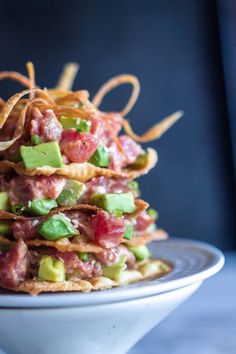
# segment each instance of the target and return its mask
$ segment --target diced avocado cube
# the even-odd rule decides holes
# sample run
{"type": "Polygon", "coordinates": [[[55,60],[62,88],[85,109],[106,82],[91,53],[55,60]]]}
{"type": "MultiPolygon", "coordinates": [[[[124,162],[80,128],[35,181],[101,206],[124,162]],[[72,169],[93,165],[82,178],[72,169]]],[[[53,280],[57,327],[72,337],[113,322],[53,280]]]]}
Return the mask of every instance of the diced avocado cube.
{"type": "Polygon", "coordinates": [[[7,221],[0,221],[0,234],[4,235],[8,235],[12,233],[12,229],[11,222],[7,221]]]}
{"type": "Polygon", "coordinates": [[[32,135],[31,138],[31,142],[35,145],[37,145],[43,143],[43,142],[42,138],[38,135],[32,135]]]}
{"type": "Polygon", "coordinates": [[[58,206],[57,202],[55,200],[51,199],[36,199],[28,203],[27,212],[28,212],[32,215],[40,216],[47,215],[51,210],[52,209],[58,206]]]}
{"type": "Polygon", "coordinates": [[[102,271],[104,276],[109,278],[115,280],[119,277],[121,273],[126,267],[125,262],[126,264],[126,256],[122,255],[117,263],[115,263],[109,266],[104,266],[102,267],[102,271]]]}
{"type": "Polygon", "coordinates": [[[64,263],[61,261],[50,256],[43,256],[40,261],[38,274],[38,278],[43,281],[61,282],[65,280],[65,270],[64,263]]]}
{"type": "Polygon", "coordinates": [[[100,208],[101,208],[110,213],[112,213],[116,210],[120,210],[124,213],[131,213],[135,211],[136,207],[134,203],[134,198],[132,192],[127,192],[129,193],[112,193],[98,194],[94,194],[91,198],[91,203],[95,205],[100,208]]]}
{"type": "Polygon", "coordinates": [[[133,229],[134,229],[132,224],[131,223],[127,223],[125,227],[125,232],[123,236],[123,238],[130,240],[132,239],[133,233],[133,229]]]}
{"type": "Polygon", "coordinates": [[[138,245],[140,246],[133,247],[129,247],[129,249],[134,255],[136,259],[136,260],[141,261],[142,261],[150,257],[151,254],[149,250],[146,245],[138,245]]]}
{"type": "Polygon", "coordinates": [[[85,261],[89,261],[90,257],[90,254],[86,252],[78,252],[78,258],[79,256],[80,260],[85,261]]]}
{"type": "Polygon", "coordinates": [[[139,187],[139,185],[137,181],[131,180],[133,181],[128,181],[127,185],[128,187],[129,188],[138,194],[139,197],[141,193],[139,187]]]}
{"type": "Polygon", "coordinates": [[[156,219],[158,219],[158,215],[159,216],[157,211],[155,209],[151,208],[150,207],[147,211],[148,214],[152,216],[156,219]]]}
{"type": "Polygon", "coordinates": [[[75,180],[67,180],[66,184],[63,190],[57,199],[58,204],[61,206],[71,206],[76,205],[79,198],[83,193],[86,189],[86,187],[84,183],[79,182],[75,180]]]}
{"type": "Polygon", "coordinates": [[[148,157],[147,153],[144,153],[140,154],[132,165],[129,166],[133,168],[136,169],[140,169],[146,166],[147,164],[148,157]]]}
{"type": "Polygon", "coordinates": [[[58,168],[63,166],[63,162],[58,143],[54,141],[54,142],[45,143],[34,146],[21,146],[20,149],[21,155],[26,168],[28,169],[32,169],[38,167],[45,166],[49,166],[53,167],[58,168]]]}
{"type": "Polygon", "coordinates": [[[46,239],[52,241],[57,240],[64,237],[69,237],[73,236],[78,235],[78,232],[74,227],[70,221],[65,215],[61,214],[55,214],[42,223],[39,227],[39,233],[46,239]]]}
{"type": "Polygon", "coordinates": [[[108,167],[109,165],[110,159],[109,154],[105,146],[100,144],[95,152],[89,160],[88,162],[96,166],[101,167],[108,167]]]}
{"type": "Polygon", "coordinates": [[[0,210],[2,210],[9,211],[11,207],[10,208],[10,203],[8,193],[6,192],[1,192],[0,195],[0,210]]]}
{"type": "Polygon", "coordinates": [[[76,117],[71,117],[61,116],[60,121],[64,129],[74,128],[75,129],[80,133],[83,132],[89,133],[90,132],[91,124],[90,122],[80,118],[76,117]]]}

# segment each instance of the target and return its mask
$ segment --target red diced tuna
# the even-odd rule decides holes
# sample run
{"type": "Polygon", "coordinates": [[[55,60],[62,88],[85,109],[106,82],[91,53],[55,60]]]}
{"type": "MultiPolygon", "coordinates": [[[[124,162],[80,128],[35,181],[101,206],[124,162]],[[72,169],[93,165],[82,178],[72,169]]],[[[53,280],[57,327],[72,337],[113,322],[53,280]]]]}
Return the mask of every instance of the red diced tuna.
{"type": "Polygon", "coordinates": [[[43,140],[44,142],[53,141],[59,141],[61,137],[62,130],[63,130],[62,126],[55,115],[53,111],[49,109],[47,110],[43,113],[40,112],[38,108],[33,108],[32,111],[32,119],[30,125],[31,125],[30,130],[31,136],[35,135],[39,135],[43,140]]]}
{"type": "Polygon", "coordinates": [[[92,217],[93,233],[92,238],[93,236],[93,241],[99,245],[104,248],[111,248],[116,246],[121,243],[125,229],[124,220],[120,218],[116,218],[116,217],[109,214],[101,211],[96,214],[96,215],[92,217]]]}
{"type": "Polygon", "coordinates": [[[89,278],[94,276],[98,276],[102,274],[101,266],[97,263],[94,261],[89,261],[83,262],[85,261],[80,260],[75,251],[66,251],[64,252],[53,249],[45,251],[42,251],[42,254],[47,254],[59,259],[59,260],[63,261],[66,271],[67,274],[72,274],[75,272],[79,272],[84,277],[89,278]]]}
{"type": "Polygon", "coordinates": [[[68,129],[63,131],[61,140],[60,145],[63,152],[70,161],[80,163],[86,162],[93,155],[97,148],[99,144],[99,140],[95,137],[89,134],[85,133],[79,133],[73,129],[68,129]]]}
{"type": "Polygon", "coordinates": [[[31,200],[43,198],[47,198],[56,199],[62,191],[65,184],[65,177],[55,175],[51,176],[45,176],[41,175],[39,176],[30,177],[28,176],[19,176],[12,178],[8,185],[8,190],[10,201],[12,205],[17,204],[25,205],[31,200]]]}
{"type": "Polygon", "coordinates": [[[20,281],[23,281],[27,273],[28,261],[28,249],[26,245],[23,240],[19,240],[14,247],[7,252],[0,255],[0,286],[8,288],[13,288],[18,285],[20,281]]]}
{"type": "Polygon", "coordinates": [[[28,240],[38,238],[39,235],[37,231],[40,224],[39,220],[35,219],[27,219],[29,220],[25,220],[15,221],[12,223],[12,227],[13,233],[15,239],[21,239],[28,240]]]}
{"type": "Polygon", "coordinates": [[[155,218],[154,216],[149,214],[145,211],[144,211],[137,216],[136,220],[135,231],[144,231],[151,225],[155,222],[155,218]]]}
{"type": "Polygon", "coordinates": [[[140,145],[139,145],[128,136],[127,135],[123,135],[119,137],[119,140],[122,146],[125,153],[125,158],[124,165],[127,164],[132,164],[137,158],[139,154],[140,156],[141,150],[142,152],[140,145]]]}

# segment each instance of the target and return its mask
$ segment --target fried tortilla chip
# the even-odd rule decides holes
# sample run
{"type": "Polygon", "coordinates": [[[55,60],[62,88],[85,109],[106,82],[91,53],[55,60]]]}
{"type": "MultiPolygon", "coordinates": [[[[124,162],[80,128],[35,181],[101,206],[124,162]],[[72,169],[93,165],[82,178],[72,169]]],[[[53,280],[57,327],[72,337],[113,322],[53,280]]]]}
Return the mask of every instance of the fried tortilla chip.
{"type": "MultiPolygon", "coordinates": [[[[101,211],[101,209],[95,206],[88,204],[77,204],[79,205],[71,206],[59,207],[55,208],[48,214],[44,216],[38,217],[40,216],[30,216],[18,215],[7,211],[1,210],[0,211],[0,220],[18,220],[41,219],[45,219],[45,217],[49,217],[56,214],[71,211],[78,210],[86,212],[87,211],[96,212],[101,211]]],[[[139,199],[134,200],[134,201],[136,208],[136,209],[133,213],[125,214],[126,218],[130,218],[132,219],[145,210],[149,207],[149,204],[144,201],[140,199],[139,199]]]]}
{"type": "MultiPolygon", "coordinates": [[[[67,238],[61,239],[57,241],[50,241],[43,239],[23,240],[29,247],[51,247],[55,248],[60,251],[71,251],[91,253],[99,253],[104,251],[104,249],[90,241],[88,243],[88,238],[82,235],[77,236],[79,237],[70,238],[72,239],[67,238]]],[[[125,244],[129,247],[133,247],[147,244],[154,241],[162,240],[168,238],[168,234],[162,229],[158,229],[152,233],[143,233],[139,235],[134,235],[131,241],[129,241],[125,239],[121,242],[125,244]]],[[[0,245],[7,245],[11,246],[16,242],[11,240],[0,234],[0,245]]]]}
{"type": "Polygon", "coordinates": [[[22,281],[18,286],[11,290],[18,292],[23,292],[28,293],[35,296],[43,292],[84,292],[86,293],[92,291],[104,290],[126,285],[142,280],[163,276],[171,271],[171,267],[162,261],[154,259],[147,260],[149,261],[139,263],[135,270],[127,270],[121,273],[121,276],[115,281],[103,276],[99,277],[95,277],[89,280],[83,280],[74,278],[70,280],[66,281],[58,282],[54,282],[40,281],[36,279],[22,281]]]}
{"type": "Polygon", "coordinates": [[[0,161],[0,169],[1,173],[8,173],[14,170],[17,174],[22,175],[34,176],[37,175],[51,175],[55,174],[64,176],[68,178],[77,180],[81,182],[86,182],[94,177],[100,176],[104,176],[108,178],[121,178],[134,179],[146,174],[156,165],[157,161],[157,152],[153,149],[149,148],[147,151],[147,160],[145,166],[137,169],[134,169],[127,167],[121,170],[120,172],[105,168],[98,167],[87,162],[83,163],[72,163],[64,166],[60,168],[56,168],[48,166],[39,167],[34,169],[26,169],[23,163],[21,162],[16,163],[5,160],[0,161]]]}

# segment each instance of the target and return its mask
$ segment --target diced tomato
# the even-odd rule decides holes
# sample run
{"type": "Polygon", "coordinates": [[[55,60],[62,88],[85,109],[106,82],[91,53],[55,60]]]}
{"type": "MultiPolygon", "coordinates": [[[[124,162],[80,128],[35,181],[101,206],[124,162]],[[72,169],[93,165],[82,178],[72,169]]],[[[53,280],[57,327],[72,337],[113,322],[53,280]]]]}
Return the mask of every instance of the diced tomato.
{"type": "Polygon", "coordinates": [[[121,243],[125,229],[124,220],[122,219],[116,218],[116,217],[109,214],[101,211],[96,214],[96,215],[92,217],[93,233],[93,241],[99,245],[104,248],[112,248],[116,246],[121,243]]]}
{"type": "Polygon", "coordinates": [[[93,154],[96,150],[99,144],[99,140],[95,137],[89,134],[85,133],[79,133],[74,129],[68,129],[63,131],[61,140],[60,145],[63,152],[70,161],[75,162],[82,163],[87,161],[93,154]]]}
{"type": "Polygon", "coordinates": [[[135,231],[144,231],[151,225],[155,222],[155,218],[154,216],[149,214],[145,211],[144,211],[137,216],[136,220],[135,231]]]}
{"type": "Polygon", "coordinates": [[[61,137],[62,130],[62,126],[55,115],[53,111],[49,109],[47,110],[43,113],[40,112],[38,108],[33,108],[32,111],[32,119],[30,123],[30,130],[31,136],[35,135],[39,135],[43,140],[44,142],[53,141],[59,141],[61,137]]]}

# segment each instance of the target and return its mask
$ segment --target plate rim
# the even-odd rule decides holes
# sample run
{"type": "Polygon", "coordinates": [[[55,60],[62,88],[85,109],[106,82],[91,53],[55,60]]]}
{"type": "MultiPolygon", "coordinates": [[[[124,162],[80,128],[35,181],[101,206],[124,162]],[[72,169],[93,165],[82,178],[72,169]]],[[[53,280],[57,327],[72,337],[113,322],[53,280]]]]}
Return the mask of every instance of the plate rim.
{"type": "MultiPolygon", "coordinates": [[[[78,293],[74,292],[66,293],[46,293],[39,295],[36,297],[26,294],[20,294],[6,291],[0,292],[0,309],[8,308],[32,309],[55,308],[60,308],[79,307],[99,305],[122,302],[165,293],[176,290],[195,283],[201,282],[219,272],[224,265],[225,260],[224,255],[218,248],[207,243],[190,239],[171,237],[170,239],[151,243],[161,245],[165,244],[169,247],[177,242],[180,246],[185,247],[190,246],[203,253],[207,253],[211,260],[205,269],[199,271],[194,274],[183,276],[179,278],[168,281],[168,276],[172,274],[172,272],[163,277],[158,278],[154,281],[147,281],[136,283],[126,286],[103,291],[87,293],[78,293]]],[[[170,259],[167,259],[167,261],[174,262],[170,259]]],[[[163,254],[163,259],[166,259],[163,254]]]]}

